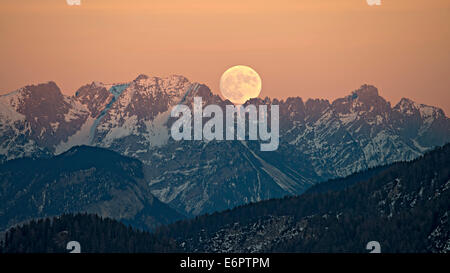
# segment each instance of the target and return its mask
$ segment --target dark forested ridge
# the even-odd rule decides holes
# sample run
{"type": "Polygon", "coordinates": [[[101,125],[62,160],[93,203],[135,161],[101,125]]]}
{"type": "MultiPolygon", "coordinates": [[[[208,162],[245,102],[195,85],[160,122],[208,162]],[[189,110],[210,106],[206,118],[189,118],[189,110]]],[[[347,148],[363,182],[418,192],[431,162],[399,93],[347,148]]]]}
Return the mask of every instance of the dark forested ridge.
{"type": "Polygon", "coordinates": [[[324,193],[330,191],[340,191],[352,186],[357,183],[361,182],[366,181],[384,171],[396,163],[380,166],[370,168],[366,170],[358,172],[342,178],[337,178],[315,184],[305,191],[305,193],[324,193]]]}
{"type": "MultiPolygon", "coordinates": [[[[159,228],[152,234],[128,229],[129,233],[116,233],[113,237],[121,242],[117,247],[101,245],[111,234],[110,230],[122,224],[105,220],[98,222],[96,227],[78,224],[78,230],[84,233],[88,242],[85,247],[86,251],[113,252],[169,252],[173,251],[198,252],[368,252],[365,248],[368,241],[379,241],[382,252],[450,252],[450,224],[448,220],[450,203],[450,143],[413,161],[396,163],[385,167],[354,175],[342,180],[346,187],[335,186],[336,180],[322,185],[320,190],[312,190],[300,196],[269,200],[238,207],[234,209],[181,221],[159,228]],[[141,241],[145,242],[145,247],[141,247],[141,243],[136,236],[143,236],[141,241]]],[[[10,252],[26,251],[39,252],[43,249],[34,243],[41,233],[45,235],[41,241],[53,240],[54,236],[69,228],[55,225],[49,232],[48,225],[41,221],[15,229],[7,235],[4,250],[10,252]]],[[[66,226],[75,225],[69,216],[66,220],[66,226]]],[[[70,240],[83,240],[72,236],[70,240]]],[[[43,251],[56,251],[54,247],[43,251]]]]}
{"type": "Polygon", "coordinates": [[[34,220],[24,225],[10,229],[5,235],[4,239],[0,244],[0,253],[67,253],[71,251],[66,249],[67,243],[71,241],[76,241],[80,243],[82,253],[107,253],[166,252],[175,250],[175,240],[170,240],[160,239],[148,232],[138,230],[112,219],[104,218],[91,214],[65,214],[57,217],[34,220]]]}

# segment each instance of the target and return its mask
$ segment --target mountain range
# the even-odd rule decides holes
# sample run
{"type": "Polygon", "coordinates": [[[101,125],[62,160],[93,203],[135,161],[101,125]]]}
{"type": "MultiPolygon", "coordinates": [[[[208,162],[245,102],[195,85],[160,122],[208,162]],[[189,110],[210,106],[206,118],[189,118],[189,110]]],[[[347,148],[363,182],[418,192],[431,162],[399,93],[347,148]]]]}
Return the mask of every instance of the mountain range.
{"type": "Polygon", "coordinates": [[[207,214],[160,227],[151,233],[128,228],[121,223],[93,215],[83,214],[65,214],[55,217],[31,221],[23,225],[9,229],[3,240],[0,240],[0,253],[9,252],[67,252],[65,247],[68,241],[75,240],[80,243],[82,252],[198,252],[203,253],[220,252],[224,253],[275,252],[298,252],[367,253],[366,244],[371,241],[376,241],[380,244],[382,253],[448,253],[450,249],[450,223],[449,219],[450,197],[450,143],[409,162],[399,162],[357,173],[347,177],[323,182],[311,187],[305,194],[262,201],[211,214],[207,214]]]}
{"type": "Polygon", "coordinates": [[[163,78],[140,75],[135,79],[127,83],[109,84],[95,82],[80,87],[73,96],[65,96],[54,82],[26,86],[0,97],[0,160],[4,162],[23,157],[44,158],[60,155],[79,144],[105,148],[139,160],[143,163],[143,180],[153,196],[185,215],[198,215],[227,209],[244,204],[283,196],[300,194],[316,183],[337,177],[341,177],[376,166],[417,158],[427,151],[450,141],[450,121],[441,109],[417,103],[404,97],[395,107],[381,97],[374,86],[364,85],[347,96],[333,101],[314,99],[303,101],[299,96],[284,100],[260,98],[250,100],[246,104],[278,104],[280,111],[280,145],[278,150],[271,152],[260,152],[258,141],[173,141],[169,132],[173,119],[169,116],[173,106],[182,103],[192,107],[195,95],[202,97],[204,104],[215,104],[225,107],[229,102],[212,93],[207,86],[193,82],[182,76],[172,76],[163,78]]]}

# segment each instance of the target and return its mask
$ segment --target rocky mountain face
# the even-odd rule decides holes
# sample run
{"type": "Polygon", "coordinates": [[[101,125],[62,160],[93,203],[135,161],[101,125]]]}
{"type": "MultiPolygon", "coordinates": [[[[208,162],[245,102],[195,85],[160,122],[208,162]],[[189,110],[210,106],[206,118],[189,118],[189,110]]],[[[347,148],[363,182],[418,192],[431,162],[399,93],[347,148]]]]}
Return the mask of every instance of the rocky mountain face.
{"type": "Polygon", "coordinates": [[[323,178],[342,177],[360,170],[397,161],[413,159],[435,146],[443,145],[449,141],[450,133],[450,122],[441,109],[414,103],[410,101],[409,107],[415,111],[416,115],[412,122],[410,113],[401,107],[406,99],[402,100],[398,105],[392,108],[389,103],[379,96],[377,89],[372,86],[364,85],[347,97],[338,99],[331,103],[324,100],[309,100],[304,103],[299,99],[289,99],[285,101],[278,102],[285,113],[279,115],[283,117],[283,124],[281,132],[282,146],[278,151],[284,154],[289,153],[289,161],[296,165],[303,159],[295,160],[296,154],[306,155],[311,163],[312,170],[323,178]]]}
{"type": "Polygon", "coordinates": [[[4,159],[10,159],[19,158],[25,156],[35,156],[51,155],[55,148],[58,144],[65,141],[79,130],[89,116],[89,112],[85,109],[77,99],[63,95],[57,85],[53,81],[48,83],[23,87],[16,91],[6,95],[0,96],[0,135],[1,143],[0,152],[4,159]]]}
{"type": "Polygon", "coordinates": [[[26,156],[40,157],[59,154],[76,145],[91,145],[110,149],[141,160],[145,165],[145,179],[152,193],[159,199],[187,213],[196,215],[225,209],[250,202],[301,193],[315,183],[332,178],[345,176],[357,171],[392,162],[416,158],[428,150],[450,141],[450,121],[440,109],[403,99],[394,108],[379,95],[376,87],[365,85],[348,96],[331,102],[324,100],[303,100],[297,97],[284,100],[270,99],[254,99],[248,102],[256,105],[267,104],[278,104],[280,111],[280,145],[277,151],[261,153],[258,141],[174,141],[170,136],[170,127],[174,120],[169,113],[175,105],[182,103],[192,107],[194,96],[202,97],[204,105],[215,103],[223,107],[230,103],[213,94],[207,86],[191,82],[183,76],[172,76],[163,78],[141,75],[131,82],[119,84],[92,83],[81,87],[73,97],[64,96],[54,83],[30,86],[0,97],[1,108],[0,113],[0,155],[3,161],[26,156]]]}
{"type": "Polygon", "coordinates": [[[159,225],[166,224],[185,217],[160,201],[152,195],[144,178],[142,163],[138,160],[122,156],[112,151],[100,148],[83,146],[77,146],[64,153],[52,158],[33,159],[29,158],[12,160],[0,165],[0,201],[2,205],[0,209],[0,230],[4,230],[9,227],[33,219],[60,215],[64,213],[85,212],[94,213],[104,217],[113,218],[140,228],[152,229],[159,225]]]}
{"type": "Polygon", "coordinates": [[[216,252],[237,253],[260,252],[348,252],[353,253],[366,252],[366,244],[371,241],[378,241],[381,246],[381,252],[392,253],[404,253],[425,252],[446,253],[450,252],[450,224],[449,220],[450,196],[450,143],[411,162],[395,163],[371,174],[369,179],[364,179],[364,172],[358,175],[361,180],[356,182],[354,176],[330,182],[322,182],[318,191],[312,190],[300,196],[259,202],[216,214],[203,216],[171,225],[160,230],[161,235],[177,238],[180,247],[189,252],[216,252]],[[338,189],[334,186],[339,182],[349,186],[338,189]]]}

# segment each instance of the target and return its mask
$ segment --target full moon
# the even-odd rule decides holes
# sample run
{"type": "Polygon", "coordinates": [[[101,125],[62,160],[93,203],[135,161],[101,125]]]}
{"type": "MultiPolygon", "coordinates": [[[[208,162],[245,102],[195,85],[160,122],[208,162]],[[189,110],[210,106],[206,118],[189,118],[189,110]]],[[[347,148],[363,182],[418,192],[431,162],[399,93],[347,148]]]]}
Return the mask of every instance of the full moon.
{"type": "Polygon", "coordinates": [[[251,68],[247,66],[242,65],[238,65],[232,67],[225,71],[221,77],[220,82],[220,89],[223,96],[235,104],[243,104],[249,99],[258,97],[260,93],[262,86],[262,81],[260,77],[256,71],[251,68]]]}

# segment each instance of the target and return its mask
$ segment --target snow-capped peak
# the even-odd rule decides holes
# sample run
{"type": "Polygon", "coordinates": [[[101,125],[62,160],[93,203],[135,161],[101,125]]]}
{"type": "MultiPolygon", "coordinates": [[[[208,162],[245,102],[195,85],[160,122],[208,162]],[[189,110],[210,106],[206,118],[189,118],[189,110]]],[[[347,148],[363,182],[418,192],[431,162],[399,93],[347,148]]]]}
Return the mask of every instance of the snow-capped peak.
{"type": "Polygon", "coordinates": [[[421,118],[425,120],[430,119],[436,119],[440,117],[445,117],[443,110],[437,107],[417,103],[407,98],[402,98],[399,102],[393,109],[397,111],[409,116],[415,114],[415,113],[419,113],[421,118]]]}

